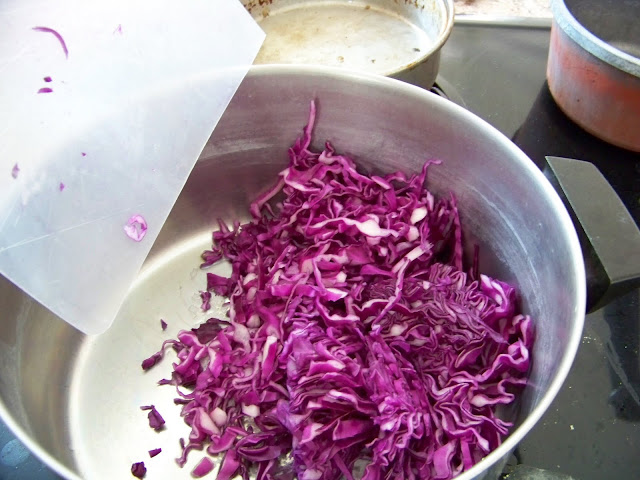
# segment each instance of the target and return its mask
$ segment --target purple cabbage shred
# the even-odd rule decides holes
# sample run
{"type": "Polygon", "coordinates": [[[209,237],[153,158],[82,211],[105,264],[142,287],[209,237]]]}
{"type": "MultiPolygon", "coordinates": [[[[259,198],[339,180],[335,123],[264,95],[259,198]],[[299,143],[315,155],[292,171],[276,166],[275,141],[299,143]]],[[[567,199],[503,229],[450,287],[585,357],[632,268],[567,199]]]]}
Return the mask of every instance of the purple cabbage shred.
{"type": "Polygon", "coordinates": [[[69,52],[65,41],[60,33],[53,29],[48,27],[37,26],[32,28],[32,30],[39,32],[49,33],[53,35],[57,39],[61,46],[65,55],[65,58],[68,58],[69,52]]]}
{"type": "Polygon", "coordinates": [[[168,326],[166,321],[163,319],[161,319],[160,322],[161,328],[163,331],[166,330],[167,326],[168,326]]]}
{"type": "Polygon", "coordinates": [[[146,371],[153,367],[156,364],[161,360],[162,356],[159,352],[142,361],[142,369],[146,371]]]}
{"type": "Polygon", "coordinates": [[[245,225],[220,223],[220,229],[213,233],[213,247],[202,255],[206,267],[224,258],[233,268],[229,278],[207,273],[207,291],[228,297],[228,319],[211,318],[193,330],[182,331],[146,361],[148,369],[161,359],[169,344],[177,354],[171,378],[158,382],[175,386],[185,422],[192,428],[177,463],[183,466],[191,449],[206,450],[209,455],[222,455],[217,480],[228,480],[256,469],[258,480],[296,478],[300,480],[354,480],[356,465],[364,465],[362,480],[419,479],[449,479],[470,468],[498,446],[513,425],[501,411],[513,403],[526,381],[533,338],[532,320],[518,311],[518,295],[512,286],[476,272],[477,263],[464,270],[460,220],[454,196],[437,198],[425,188],[428,169],[437,162],[427,161],[417,174],[364,175],[349,157],[337,154],[328,142],[321,152],[310,149],[316,107],[312,102],[309,122],[289,152],[289,166],[280,173],[277,183],[250,206],[253,220],[245,225]]]}

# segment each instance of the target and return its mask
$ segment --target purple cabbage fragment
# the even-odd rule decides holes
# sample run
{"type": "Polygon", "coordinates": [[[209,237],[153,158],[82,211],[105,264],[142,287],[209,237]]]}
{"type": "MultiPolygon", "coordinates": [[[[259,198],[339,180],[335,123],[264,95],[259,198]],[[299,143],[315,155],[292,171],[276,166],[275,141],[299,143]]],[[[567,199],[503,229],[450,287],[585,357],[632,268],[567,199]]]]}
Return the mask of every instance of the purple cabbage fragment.
{"type": "Polygon", "coordinates": [[[144,370],[148,370],[158,363],[162,358],[162,355],[159,353],[155,353],[148,358],[142,361],[142,369],[144,370]]]}
{"type": "Polygon", "coordinates": [[[150,458],[152,458],[156,456],[163,451],[162,450],[161,448],[156,448],[148,451],[150,458]]]}
{"type": "Polygon", "coordinates": [[[144,411],[149,411],[148,416],[149,426],[155,430],[158,431],[164,427],[165,421],[158,411],[156,409],[154,405],[150,405],[146,406],[141,406],[140,409],[144,411]]]}
{"type": "Polygon", "coordinates": [[[168,326],[166,321],[164,319],[160,319],[160,322],[161,328],[163,331],[166,330],[167,326],[168,326]]]}
{"type": "Polygon", "coordinates": [[[17,179],[18,175],[19,175],[20,169],[17,163],[15,163],[11,171],[11,174],[12,178],[17,179]]]}
{"type": "Polygon", "coordinates": [[[144,462],[139,462],[137,463],[133,463],[131,467],[131,471],[132,475],[140,479],[144,478],[146,474],[147,470],[145,466],[144,462]]]}
{"type": "Polygon", "coordinates": [[[127,223],[123,228],[127,236],[136,242],[140,242],[145,236],[148,228],[147,223],[143,216],[137,214],[130,217],[127,223]]]}
{"type": "Polygon", "coordinates": [[[211,472],[216,465],[207,457],[203,457],[193,470],[191,474],[194,478],[201,478],[205,476],[211,472]]]}
{"type": "Polygon", "coordinates": [[[207,311],[211,308],[210,305],[210,301],[212,297],[212,293],[207,291],[203,291],[199,293],[202,301],[201,308],[203,311],[207,311]]]}
{"type": "Polygon", "coordinates": [[[356,461],[366,463],[362,480],[417,479],[449,479],[470,468],[499,445],[513,424],[498,414],[497,407],[512,404],[526,382],[533,339],[532,320],[519,312],[517,292],[512,286],[477,272],[477,254],[468,270],[463,265],[461,224],[454,196],[435,198],[425,187],[429,167],[439,162],[427,161],[421,171],[410,176],[400,172],[381,176],[361,174],[350,158],[337,154],[328,142],[320,153],[310,149],[316,107],[312,103],[309,124],[289,151],[290,162],[275,184],[251,205],[252,221],[244,225],[219,223],[211,249],[203,253],[203,268],[223,259],[233,266],[229,279],[208,272],[206,290],[228,298],[229,310],[227,319],[210,318],[198,327],[181,333],[146,361],[149,368],[161,359],[169,343],[177,354],[171,378],[159,383],[175,385],[184,420],[192,429],[177,463],[185,465],[189,451],[206,449],[209,455],[224,454],[216,480],[244,477],[255,467],[258,480],[295,477],[301,480],[353,480],[356,461]],[[279,462],[287,453],[292,459],[291,465],[279,462]]]}
{"type": "Polygon", "coordinates": [[[230,284],[230,279],[211,273],[207,273],[207,290],[215,293],[222,296],[228,296],[229,292],[230,284]]]}

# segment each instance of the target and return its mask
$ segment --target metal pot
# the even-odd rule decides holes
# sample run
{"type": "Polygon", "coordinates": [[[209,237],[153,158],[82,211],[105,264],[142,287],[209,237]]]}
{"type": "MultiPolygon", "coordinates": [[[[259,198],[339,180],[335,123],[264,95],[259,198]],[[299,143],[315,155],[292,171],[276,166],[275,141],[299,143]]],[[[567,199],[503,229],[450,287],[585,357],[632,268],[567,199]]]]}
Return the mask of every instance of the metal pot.
{"type": "Polygon", "coordinates": [[[433,85],[439,69],[440,50],[450,35],[454,21],[454,0],[381,0],[320,2],[316,0],[243,0],[243,4],[267,34],[265,41],[256,59],[255,64],[312,64],[340,67],[385,75],[427,88],[433,85]]]}
{"type": "Polygon", "coordinates": [[[627,0],[623,2],[615,0],[552,0],[553,20],[547,74],[550,90],[559,107],[574,121],[590,133],[610,143],[640,153],[640,29],[637,22],[640,17],[640,1],[627,0]]]}
{"type": "Polygon", "coordinates": [[[65,478],[129,478],[130,463],[146,459],[149,479],[189,478],[190,467],[180,470],[173,460],[179,453],[178,438],[189,433],[172,401],[174,390],[156,385],[157,379],[170,374],[169,362],[162,363],[145,375],[140,368],[141,360],[156,350],[161,342],[219,312],[201,313],[198,293],[207,281],[198,267],[200,252],[208,246],[216,217],[246,220],[248,202],[271,183],[286,162],[287,150],[307,119],[310,98],[319,100],[319,113],[315,135],[316,147],[329,138],[339,151],[352,155],[364,169],[417,171],[427,158],[440,158],[444,164],[429,171],[429,186],[438,194],[456,193],[468,246],[480,245],[480,270],[518,285],[524,310],[535,318],[537,334],[529,383],[521,395],[515,428],[501,446],[458,479],[497,478],[509,453],[544,414],[564,381],[580,342],[585,310],[585,271],[579,241],[567,210],[543,174],[516,146],[490,125],[464,109],[422,89],[384,77],[317,67],[265,66],[252,68],[211,136],[111,329],[99,336],[84,336],[40,306],[6,280],[0,278],[0,415],[25,445],[65,478]],[[154,403],[167,421],[167,432],[157,433],[148,428],[146,416],[138,406],[154,403]],[[161,447],[164,453],[149,461],[147,449],[161,447]],[[160,317],[170,324],[165,333],[159,328],[160,317]]]}

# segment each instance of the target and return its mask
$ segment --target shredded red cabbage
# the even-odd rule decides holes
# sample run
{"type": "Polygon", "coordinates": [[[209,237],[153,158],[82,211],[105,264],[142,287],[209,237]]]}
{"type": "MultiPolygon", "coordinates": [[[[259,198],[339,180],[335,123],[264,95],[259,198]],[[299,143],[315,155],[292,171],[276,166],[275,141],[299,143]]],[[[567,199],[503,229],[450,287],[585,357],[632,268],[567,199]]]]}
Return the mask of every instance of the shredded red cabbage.
{"type": "Polygon", "coordinates": [[[52,77],[48,76],[45,76],[44,78],[43,76],[43,80],[48,83],[51,82],[52,82],[52,77]]]}
{"type": "Polygon", "coordinates": [[[59,185],[59,191],[62,192],[66,187],[64,183],[62,182],[60,182],[59,185]]]}
{"type": "Polygon", "coordinates": [[[208,311],[210,308],[210,303],[212,296],[211,292],[207,291],[201,291],[200,294],[202,302],[201,307],[202,311],[208,311]]]}
{"type": "Polygon", "coordinates": [[[205,476],[211,472],[215,466],[215,465],[209,458],[205,457],[200,460],[200,461],[197,465],[192,472],[192,476],[195,478],[201,478],[205,476]]]}
{"type": "Polygon", "coordinates": [[[144,411],[149,411],[148,416],[149,426],[155,430],[158,431],[162,429],[165,423],[165,421],[158,411],[156,409],[154,405],[149,405],[147,406],[141,406],[140,409],[144,411]]]}
{"type": "Polygon", "coordinates": [[[37,26],[32,28],[32,30],[39,32],[49,33],[55,36],[62,48],[66,58],[68,58],[69,52],[66,43],[63,38],[61,34],[52,28],[46,27],[37,26]]]}
{"type": "Polygon", "coordinates": [[[11,174],[12,178],[17,179],[18,175],[19,175],[20,169],[17,163],[15,163],[11,171],[11,174]]]}
{"type": "Polygon", "coordinates": [[[145,475],[147,470],[144,464],[144,462],[138,462],[131,465],[131,471],[132,475],[140,479],[144,478],[145,475]]]}
{"type": "Polygon", "coordinates": [[[134,241],[139,242],[145,237],[148,227],[145,219],[140,215],[132,215],[124,227],[125,234],[134,241]]]}
{"type": "Polygon", "coordinates": [[[161,352],[157,352],[159,353],[154,354],[150,357],[142,361],[142,368],[143,370],[147,370],[151,368],[162,359],[163,356],[161,352]]]}
{"type": "Polygon", "coordinates": [[[161,328],[163,331],[166,330],[167,326],[167,322],[163,319],[161,319],[160,322],[161,328]]]}
{"type": "Polygon", "coordinates": [[[222,259],[222,253],[219,251],[212,251],[208,250],[202,253],[202,257],[204,261],[200,267],[205,268],[214,264],[222,259]]]}
{"type": "Polygon", "coordinates": [[[152,458],[156,456],[160,453],[161,453],[162,449],[160,448],[156,448],[148,451],[150,458],[152,458]]]}
{"type": "Polygon", "coordinates": [[[213,236],[213,248],[203,253],[203,268],[223,258],[233,265],[230,279],[207,273],[207,291],[228,297],[228,319],[211,318],[197,328],[179,332],[177,340],[164,342],[162,349],[143,362],[144,370],[153,367],[169,344],[177,354],[171,378],[159,382],[177,387],[183,418],[192,430],[177,463],[184,466],[189,450],[205,448],[210,455],[224,454],[217,480],[229,480],[238,474],[246,479],[250,469],[255,469],[259,480],[296,477],[300,480],[353,480],[356,462],[365,462],[363,480],[414,479],[449,479],[468,469],[500,444],[512,424],[498,416],[496,407],[513,403],[518,390],[525,384],[533,338],[531,318],[518,312],[515,288],[463,267],[461,226],[454,197],[436,199],[424,186],[431,161],[426,162],[420,173],[408,176],[400,172],[382,176],[361,174],[351,159],[337,154],[328,142],[321,153],[309,149],[316,110],[312,103],[309,123],[289,152],[289,166],[281,172],[277,184],[251,204],[252,222],[230,228],[223,221],[213,236]],[[289,454],[292,466],[280,461],[289,454]]]}

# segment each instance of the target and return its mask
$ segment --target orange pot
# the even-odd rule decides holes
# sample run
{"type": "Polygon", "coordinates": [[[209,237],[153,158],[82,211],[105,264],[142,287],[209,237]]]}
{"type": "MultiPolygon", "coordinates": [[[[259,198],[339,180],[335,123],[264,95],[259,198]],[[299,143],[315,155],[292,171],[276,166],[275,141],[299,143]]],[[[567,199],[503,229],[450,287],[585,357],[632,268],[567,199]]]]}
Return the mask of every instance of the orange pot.
{"type": "Polygon", "coordinates": [[[570,118],[590,133],[610,143],[640,153],[640,40],[637,21],[640,16],[640,1],[566,0],[552,0],[552,6],[554,17],[547,70],[547,77],[550,90],[557,104],[570,118]]]}

